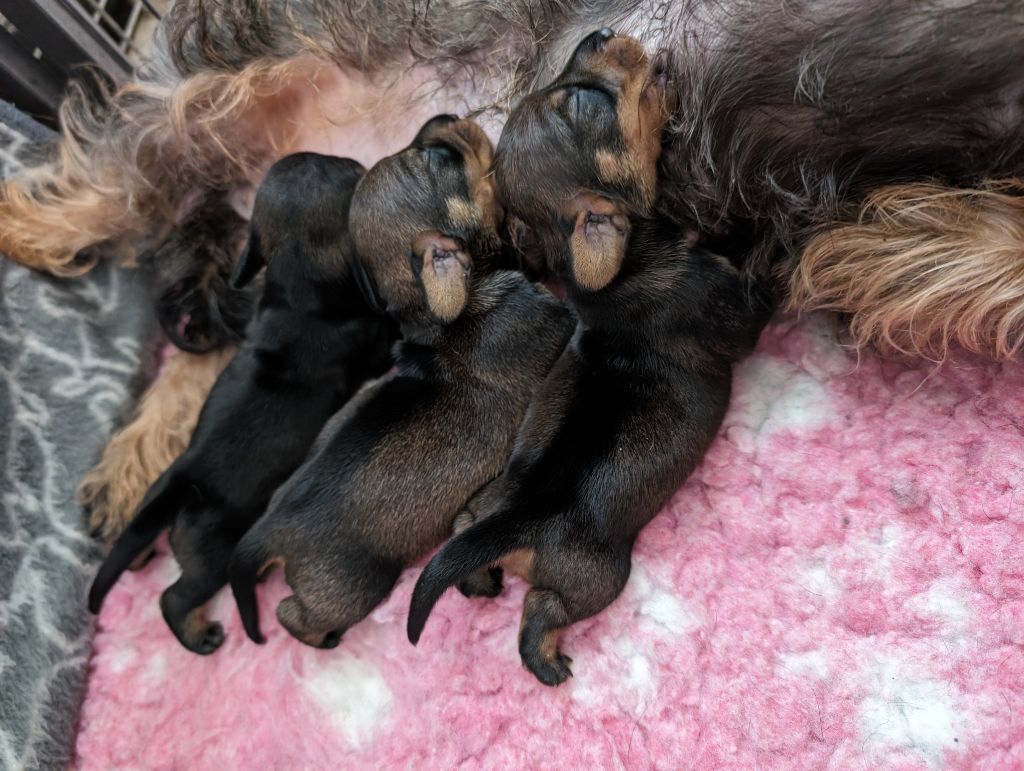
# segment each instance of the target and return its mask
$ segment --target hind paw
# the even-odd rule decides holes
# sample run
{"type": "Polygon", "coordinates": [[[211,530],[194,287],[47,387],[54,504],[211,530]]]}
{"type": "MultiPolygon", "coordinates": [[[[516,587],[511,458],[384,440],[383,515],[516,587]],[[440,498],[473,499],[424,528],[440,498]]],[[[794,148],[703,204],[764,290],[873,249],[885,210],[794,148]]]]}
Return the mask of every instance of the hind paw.
{"type": "Polygon", "coordinates": [[[571,658],[557,650],[552,658],[528,662],[524,661],[524,666],[534,674],[541,683],[552,687],[559,685],[572,676],[572,672],[569,665],[573,662],[571,658]]]}
{"type": "Polygon", "coordinates": [[[188,639],[181,640],[185,647],[194,652],[201,655],[209,655],[218,649],[224,641],[225,637],[222,625],[218,622],[211,622],[206,627],[199,635],[192,636],[188,639]]]}
{"type": "Polygon", "coordinates": [[[481,597],[492,598],[496,597],[501,593],[503,586],[503,571],[499,566],[477,571],[458,583],[458,589],[465,597],[481,597]]]}

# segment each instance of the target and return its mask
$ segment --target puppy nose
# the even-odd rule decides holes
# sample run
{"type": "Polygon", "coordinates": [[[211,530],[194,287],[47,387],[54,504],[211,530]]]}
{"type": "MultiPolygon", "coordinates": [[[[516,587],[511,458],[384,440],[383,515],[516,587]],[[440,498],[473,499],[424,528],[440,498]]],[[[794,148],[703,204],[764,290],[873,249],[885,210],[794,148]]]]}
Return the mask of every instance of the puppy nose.
{"type": "Polygon", "coordinates": [[[584,41],[583,48],[593,52],[600,52],[608,41],[615,36],[613,30],[607,27],[601,29],[590,34],[584,41]]]}
{"type": "Polygon", "coordinates": [[[616,35],[610,28],[605,27],[590,34],[583,39],[577,47],[574,53],[570,66],[583,66],[585,59],[588,55],[598,53],[603,50],[606,43],[616,35]]]}

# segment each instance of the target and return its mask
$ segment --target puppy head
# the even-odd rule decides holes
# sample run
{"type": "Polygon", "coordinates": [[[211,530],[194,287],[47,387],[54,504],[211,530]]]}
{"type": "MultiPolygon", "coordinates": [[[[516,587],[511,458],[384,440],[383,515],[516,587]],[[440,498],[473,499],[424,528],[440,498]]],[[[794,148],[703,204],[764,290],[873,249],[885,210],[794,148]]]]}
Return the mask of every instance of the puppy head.
{"type": "Polygon", "coordinates": [[[501,136],[496,155],[495,171],[502,202],[509,214],[521,220],[537,235],[554,271],[565,272],[583,290],[598,291],[615,277],[623,259],[630,233],[630,215],[648,215],[653,208],[662,134],[670,112],[664,59],[652,61],[638,42],[603,29],[586,37],[576,49],[564,71],[547,88],[529,95],[513,110],[501,136]]]}
{"type": "Polygon", "coordinates": [[[138,265],[154,274],[157,317],[169,339],[180,349],[194,353],[203,353],[240,340],[254,308],[254,293],[251,289],[231,287],[229,280],[232,270],[245,241],[246,223],[228,202],[223,191],[210,191],[198,198],[164,239],[156,247],[139,254],[138,265]]]}
{"type": "Polygon", "coordinates": [[[502,218],[489,172],[493,147],[483,130],[471,120],[442,115],[427,121],[407,148],[377,163],[359,185],[352,204],[350,226],[363,276],[363,287],[379,307],[401,320],[449,323],[459,316],[469,300],[471,273],[481,270],[500,248],[498,228],[502,218]]]}
{"type": "Polygon", "coordinates": [[[271,167],[256,193],[248,241],[232,275],[232,286],[244,287],[266,266],[266,286],[293,287],[306,282],[331,281],[346,275],[351,268],[351,243],[348,233],[348,215],[353,193],[366,169],[353,160],[305,152],[286,156],[271,167]]]}

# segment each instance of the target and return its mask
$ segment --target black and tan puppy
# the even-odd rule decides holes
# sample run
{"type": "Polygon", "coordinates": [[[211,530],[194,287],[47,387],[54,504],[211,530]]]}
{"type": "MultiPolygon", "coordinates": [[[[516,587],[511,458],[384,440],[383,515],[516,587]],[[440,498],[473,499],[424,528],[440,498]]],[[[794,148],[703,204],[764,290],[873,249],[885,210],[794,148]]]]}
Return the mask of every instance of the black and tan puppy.
{"type": "Polygon", "coordinates": [[[401,327],[403,340],[396,348],[396,370],[364,388],[325,428],[310,458],[276,494],[265,517],[241,541],[232,564],[231,582],[249,637],[261,642],[254,591],[258,575],[270,565],[281,564],[293,593],[277,607],[277,618],[294,637],[314,646],[331,647],[388,595],[402,570],[450,535],[455,515],[468,499],[501,472],[534,389],[562,351],[574,325],[567,307],[516,272],[492,269],[502,257],[501,210],[495,203],[489,169],[493,149],[484,133],[472,122],[442,115],[426,123],[409,147],[375,165],[358,187],[352,207],[351,226],[367,292],[401,327]]]}
{"type": "Polygon", "coordinates": [[[183,572],[179,580],[163,593],[160,604],[167,623],[184,646],[202,655],[214,651],[224,639],[221,625],[204,620],[202,606],[227,582],[229,558],[239,539],[264,511],[273,491],[302,463],[320,429],[366,379],[379,375],[390,365],[391,323],[370,310],[355,279],[347,219],[352,194],[364,170],[353,161],[306,153],[285,157],[271,168],[257,194],[248,244],[232,278],[234,286],[244,286],[266,265],[265,285],[256,316],[239,351],[216,382],[202,410],[189,446],[148,492],[138,512],[101,567],[89,594],[89,608],[97,613],[107,592],[126,568],[166,527],[171,526],[170,544],[183,572]]]}
{"type": "Polygon", "coordinates": [[[164,331],[175,346],[189,353],[204,353],[240,342],[253,315],[259,288],[256,283],[245,287],[231,286],[230,277],[246,239],[246,223],[228,201],[225,191],[216,189],[200,197],[159,245],[139,257],[139,266],[155,274],[157,317],[164,331]]]}
{"type": "Polygon", "coordinates": [[[536,234],[548,258],[549,268],[562,277],[581,321],[574,337],[536,395],[504,473],[472,502],[463,519],[477,521],[452,540],[427,566],[415,587],[408,624],[409,640],[417,643],[430,610],[447,587],[461,581],[464,593],[493,594],[500,589],[500,573],[486,566],[502,565],[534,584],[526,597],[518,644],[523,662],[544,684],[557,685],[570,676],[569,659],[558,650],[559,633],[570,624],[600,612],[618,596],[629,577],[632,545],[639,532],[694,469],[717,432],[729,402],[732,364],[754,346],[764,318],[750,311],[738,272],[728,261],[692,245],[676,227],[649,217],[655,198],[660,136],[665,123],[664,81],[635,42],[603,30],[586,38],[566,69],[552,85],[526,99],[510,116],[497,150],[496,169],[501,202],[536,234]]]}

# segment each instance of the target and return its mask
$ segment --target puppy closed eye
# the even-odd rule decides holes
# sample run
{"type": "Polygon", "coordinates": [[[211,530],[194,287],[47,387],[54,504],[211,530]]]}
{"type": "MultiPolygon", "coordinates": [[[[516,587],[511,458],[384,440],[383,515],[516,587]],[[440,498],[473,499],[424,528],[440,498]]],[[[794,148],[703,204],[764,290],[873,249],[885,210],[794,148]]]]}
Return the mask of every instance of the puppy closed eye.
{"type": "Polygon", "coordinates": [[[566,95],[564,103],[572,116],[579,116],[614,106],[614,97],[605,89],[593,86],[571,86],[566,88],[566,95]]]}
{"type": "Polygon", "coordinates": [[[461,163],[461,155],[452,147],[446,144],[437,143],[425,146],[422,151],[429,168],[440,168],[446,166],[453,166],[461,163]]]}

